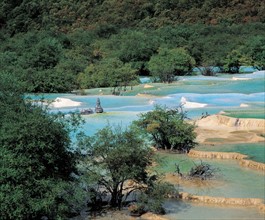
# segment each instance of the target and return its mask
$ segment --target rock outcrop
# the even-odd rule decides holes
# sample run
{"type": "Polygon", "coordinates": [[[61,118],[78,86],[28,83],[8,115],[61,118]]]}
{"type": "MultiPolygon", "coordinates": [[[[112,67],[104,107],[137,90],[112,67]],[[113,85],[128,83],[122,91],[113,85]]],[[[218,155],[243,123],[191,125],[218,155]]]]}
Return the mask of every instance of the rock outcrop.
{"type": "Polygon", "coordinates": [[[95,110],[96,113],[103,113],[103,108],[101,106],[100,100],[98,97],[97,100],[95,110]]]}

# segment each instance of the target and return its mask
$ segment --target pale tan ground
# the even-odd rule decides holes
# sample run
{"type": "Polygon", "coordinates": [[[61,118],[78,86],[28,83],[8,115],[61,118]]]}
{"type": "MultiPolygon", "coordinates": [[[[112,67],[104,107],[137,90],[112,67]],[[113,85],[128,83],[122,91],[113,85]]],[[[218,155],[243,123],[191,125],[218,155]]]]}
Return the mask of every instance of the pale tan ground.
{"type": "Polygon", "coordinates": [[[232,77],[232,80],[250,80],[252,78],[242,78],[232,77]]]}
{"type": "Polygon", "coordinates": [[[180,192],[180,197],[184,200],[188,200],[190,201],[203,203],[210,204],[214,204],[231,206],[254,206],[260,209],[261,206],[263,206],[263,200],[258,198],[231,198],[219,197],[203,196],[193,195],[188,193],[182,192],[181,194],[180,192]]]}
{"type": "Polygon", "coordinates": [[[101,220],[167,220],[167,218],[163,217],[164,216],[154,214],[149,212],[144,214],[139,217],[133,217],[126,213],[121,212],[117,211],[113,211],[115,212],[108,213],[106,216],[102,217],[98,216],[99,217],[92,218],[90,219],[101,220]]]}
{"type": "Polygon", "coordinates": [[[212,115],[202,119],[197,120],[195,123],[196,127],[195,131],[197,134],[197,139],[196,139],[198,143],[208,144],[212,144],[239,143],[244,143],[263,142],[265,141],[264,137],[260,136],[265,134],[265,119],[241,119],[233,118],[218,114],[219,115],[212,115]]]}
{"type": "Polygon", "coordinates": [[[144,88],[153,88],[154,86],[147,84],[146,85],[145,83],[144,88]]]}
{"type": "Polygon", "coordinates": [[[142,93],[139,93],[135,96],[146,98],[157,98],[157,96],[149,94],[142,93]]]}

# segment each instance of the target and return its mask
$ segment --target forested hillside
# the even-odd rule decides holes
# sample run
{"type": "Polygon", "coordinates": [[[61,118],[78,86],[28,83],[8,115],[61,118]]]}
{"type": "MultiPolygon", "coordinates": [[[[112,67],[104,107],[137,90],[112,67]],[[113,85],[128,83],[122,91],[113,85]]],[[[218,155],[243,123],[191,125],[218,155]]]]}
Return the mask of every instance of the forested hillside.
{"type": "MultiPolygon", "coordinates": [[[[171,83],[181,75],[195,74],[195,68],[205,75],[214,75],[213,67],[217,67],[220,71],[231,74],[240,72],[239,66],[248,65],[265,70],[265,0],[259,0],[15,0],[0,0],[0,220],[56,219],[82,219],[84,215],[105,214],[108,209],[112,211],[125,208],[132,214],[141,214],[148,212],[165,214],[164,199],[169,196],[175,199],[180,197],[174,186],[165,182],[165,176],[159,176],[160,164],[171,160],[180,177],[184,177],[185,181],[194,176],[206,179],[205,170],[212,172],[208,165],[199,170],[203,175],[194,175],[195,168],[191,167],[190,176],[182,174],[179,167],[181,157],[176,158],[166,157],[164,161],[149,145],[172,152],[187,153],[197,145],[195,127],[189,122],[181,100],[179,108],[169,108],[156,105],[154,111],[146,112],[149,108],[146,103],[154,101],[148,98],[120,107],[94,121],[88,121],[78,113],[70,113],[71,108],[64,108],[63,112],[51,111],[46,99],[33,100],[26,97],[28,93],[45,93],[86,92],[86,88],[110,87],[115,95],[140,82],[139,77],[148,75],[155,82],[171,83]],[[124,118],[125,125],[134,118],[137,111],[142,112],[139,118],[124,130],[122,124],[115,126],[109,125],[96,131],[92,124],[103,125],[103,119],[113,119],[117,122],[124,118]],[[85,136],[86,129],[97,132],[92,136],[85,136]],[[82,129],[82,122],[86,123],[82,129]]],[[[232,109],[232,114],[237,111],[230,103],[238,97],[242,101],[243,113],[250,114],[246,109],[255,108],[251,113],[260,110],[260,93],[246,94],[229,93],[234,97],[225,107],[232,109]],[[254,106],[247,100],[253,100],[254,106]]],[[[223,103],[229,101],[225,94],[217,99],[223,103]]],[[[211,137],[204,141],[216,139],[216,143],[225,138],[211,137]]],[[[217,86],[213,82],[208,97],[217,86]]],[[[179,206],[178,211],[184,208],[185,215],[188,207],[179,206]]],[[[231,181],[231,185],[238,186],[238,182],[231,181]]],[[[188,85],[187,93],[190,88],[199,84],[188,85]]],[[[86,106],[85,102],[75,110],[86,106]]],[[[249,185],[241,185],[245,191],[249,185]]],[[[245,135],[236,130],[236,135],[245,135]]],[[[216,106],[220,112],[221,104],[216,106]]],[[[226,186],[228,193],[233,192],[226,186]]],[[[182,88],[190,83],[186,81],[182,88]]],[[[209,105],[203,102],[198,105],[209,105]]],[[[190,163],[185,155],[184,160],[190,163]]],[[[221,86],[228,81],[223,80],[221,86]]],[[[62,97],[57,94],[53,97],[62,97]]]]}
{"type": "Polygon", "coordinates": [[[32,0],[3,0],[1,4],[0,15],[1,26],[5,28],[12,34],[36,29],[41,30],[41,29],[54,28],[64,31],[73,31],[80,27],[87,29],[95,29],[98,25],[111,24],[119,28],[138,27],[161,27],[167,25],[172,25],[182,23],[194,23],[217,24],[225,23],[230,24],[236,23],[259,22],[265,22],[265,4],[263,0],[169,0],[81,0],[77,1],[73,0],[61,0],[57,1],[51,0],[42,1],[32,0]]]}
{"type": "Polygon", "coordinates": [[[138,75],[153,75],[156,80],[170,82],[174,76],[190,73],[192,68],[199,66],[220,66],[224,72],[237,73],[239,65],[252,65],[258,68],[264,68],[265,58],[265,4],[263,0],[177,0],[173,1],[167,0],[88,0],[70,1],[62,0],[57,1],[51,0],[3,0],[0,4],[0,68],[2,72],[15,73],[21,80],[27,82],[27,92],[66,92],[74,89],[113,86],[113,88],[132,85],[138,83],[138,75]],[[155,65],[162,60],[164,72],[160,72],[161,66],[155,65]]]}

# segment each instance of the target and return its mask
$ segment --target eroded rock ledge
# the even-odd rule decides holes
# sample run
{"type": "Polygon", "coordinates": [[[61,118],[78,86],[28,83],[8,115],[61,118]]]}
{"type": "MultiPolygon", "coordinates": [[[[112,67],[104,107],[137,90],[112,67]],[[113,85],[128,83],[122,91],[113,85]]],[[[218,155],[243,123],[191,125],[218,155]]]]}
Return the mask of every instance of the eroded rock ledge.
{"type": "Polygon", "coordinates": [[[248,118],[250,119],[235,118],[229,117],[222,115],[218,114],[216,115],[212,115],[195,121],[197,137],[196,139],[198,143],[211,144],[216,145],[214,144],[227,143],[248,143],[263,142],[265,141],[264,137],[265,133],[265,119],[254,119],[248,118]]]}
{"type": "Polygon", "coordinates": [[[196,123],[197,126],[208,127],[216,127],[218,128],[223,126],[227,127],[236,128],[241,130],[245,129],[250,130],[248,129],[259,130],[264,130],[265,128],[265,120],[263,119],[242,118],[234,118],[218,114],[216,115],[212,115],[199,120],[196,123]]]}
{"type": "Polygon", "coordinates": [[[186,192],[181,192],[180,194],[180,198],[184,200],[189,200],[195,202],[205,203],[210,204],[231,205],[246,206],[254,206],[261,205],[263,204],[263,200],[258,198],[231,198],[219,197],[203,196],[193,195],[186,192]]]}
{"type": "Polygon", "coordinates": [[[251,160],[247,160],[247,155],[242,154],[238,153],[220,152],[215,152],[201,151],[191,150],[188,155],[188,156],[196,158],[200,158],[219,159],[230,159],[239,160],[239,164],[242,166],[258,170],[265,171],[265,164],[263,163],[256,162],[251,160]]]}
{"type": "Polygon", "coordinates": [[[229,206],[254,206],[258,208],[261,212],[265,213],[265,204],[264,204],[262,199],[256,198],[231,198],[219,197],[203,196],[193,195],[185,192],[181,192],[180,194],[180,198],[184,200],[187,200],[192,202],[196,202],[208,204],[226,205],[229,206]]]}
{"type": "Polygon", "coordinates": [[[247,158],[247,155],[242,154],[238,153],[222,152],[216,152],[204,151],[190,150],[189,154],[187,154],[191,157],[201,158],[218,159],[230,159],[241,160],[247,158]]]}

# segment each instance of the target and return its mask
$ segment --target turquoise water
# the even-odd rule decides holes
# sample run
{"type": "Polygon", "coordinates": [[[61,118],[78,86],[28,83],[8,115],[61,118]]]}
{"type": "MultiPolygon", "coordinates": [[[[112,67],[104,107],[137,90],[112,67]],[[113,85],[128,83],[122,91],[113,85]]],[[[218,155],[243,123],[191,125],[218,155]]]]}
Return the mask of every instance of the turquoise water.
{"type": "Polygon", "coordinates": [[[156,95],[164,95],[178,93],[182,92],[183,93],[200,93],[204,94],[211,93],[240,93],[247,94],[256,93],[264,91],[264,84],[261,80],[257,79],[247,80],[234,80],[236,81],[231,80],[218,78],[214,79],[202,79],[202,81],[187,78],[185,81],[180,81],[160,90],[159,89],[152,89],[152,88],[147,90],[149,94],[156,95]]]}
{"type": "Polygon", "coordinates": [[[216,77],[202,76],[190,76],[180,77],[178,82],[170,84],[166,87],[158,83],[154,88],[150,88],[146,90],[148,93],[156,95],[163,95],[179,93],[198,93],[202,94],[213,93],[239,93],[248,94],[261,92],[265,92],[265,87],[264,83],[265,79],[265,71],[249,74],[238,74],[228,75],[220,74],[216,77]],[[160,88],[162,86],[163,90],[160,88]]]}
{"type": "Polygon", "coordinates": [[[183,98],[189,103],[184,107],[188,112],[188,117],[193,118],[200,117],[202,113],[208,112],[210,114],[215,114],[221,111],[226,111],[232,113],[232,116],[242,115],[246,117],[250,117],[265,118],[264,114],[265,86],[265,73],[261,72],[262,73],[233,75],[221,75],[218,77],[212,77],[196,76],[182,77],[178,83],[166,85],[162,84],[156,85],[155,83],[153,88],[148,89],[147,93],[150,94],[159,95],[159,97],[120,96],[81,96],[70,94],[47,94],[43,97],[47,99],[55,99],[56,97],[67,98],[76,101],[81,102],[81,105],[77,107],[66,107],[52,110],[55,111],[59,110],[64,112],[75,111],[79,111],[84,108],[95,108],[96,98],[100,97],[102,106],[106,112],[143,112],[152,110],[155,104],[165,105],[169,107],[175,107],[179,106],[183,98]],[[233,77],[237,79],[249,79],[247,80],[232,80],[233,77]],[[205,104],[205,107],[198,107],[199,104],[205,104]]]}
{"type": "Polygon", "coordinates": [[[196,150],[208,151],[221,152],[235,152],[243,154],[248,155],[248,159],[250,159],[259,162],[265,163],[265,142],[261,142],[263,143],[250,143],[234,144],[230,144],[211,146],[199,146],[196,150]]]}
{"type": "MultiPolygon", "coordinates": [[[[220,170],[216,179],[217,182],[213,181],[209,181],[205,186],[195,187],[197,186],[191,187],[183,187],[183,191],[198,195],[205,195],[219,197],[249,198],[259,198],[264,199],[264,187],[265,183],[264,174],[260,171],[255,171],[242,167],[235,161],[211,160],[207,160],[203,159],[204,162],[208,163],[214,167],[220,170]]],[[[199,159],[196,163],[200,163],[199,159]]]]}
{"type": "Polygon", "coordinates": [[[265,119],[265,110],[264,112],[265,107],[265,103],[262,103],[256,104],[253,103],[249,105],[249,107],[241,109],[243,108],[238,108],[227,110],[224,111],[224,114],[231,117],[240,118],[250,118],[265,119]]]}
{"type": "Polygon", "coordinates": [[[126,127],[130,125],[132,120],[136,120],[138,116],[139,112],[110,112],[106,113],[89,115],[84,116],[85,122],[86,122],[83,127],[84,130],[87,135],[93,135],[98,130],[109,124],[110,125],[120,125],[125,128],[126,127]]]}
{"type": "MultiPolygon", "coordinates": [[[[202,113],[216,114],[223,111],[235,117],[239,116],[264,118],[265,82],[265,72],[251,74],[223,75],[216,77],[193,76],[187,77],[181,77],[178,82],[170,85],[154,84],[153,88],[146,89],[146,94],[153,94],[160,97],[144,97],[134,96],[140,91],[130,91],[130,96],[100,96],[102,108],[107,113],[82,116],[85,121],[83,128],[86,134],[93,135],[97,130],[102,128],[106,125],[121,124],[125,127],[138,117],[139,114],[153,109],[155,104],[166,105],[170,107],[177,107],[184,98],[188,102],[184,106],[189,118],[195,118],[200,117],[202,113]],[[200,108],[201,104],[207,105],[200,108]]],[[[201,186],[192,185],[188,187],[180,186],[182,190],[199,195],[250,198],[264,198],[264,175],[262,172],[240,167],[236,161],[226,160],[203,160],[206,162],[219,169],[221,174],[215,180],[209,181],[201,186]]],[[[230,207],[209,206],[169,201],[166,206],[168,213],[167,217],[171,219],[260,219],[264,216],[255,209],[230,207]]],[[[214,146],[216,151],[232,152],[233,151],[249,155],[250,158],[257,161],[264,162],[264,146],[257,144],[243,144],[239,145],[214,146]]],[[[85,108],[94,108],[96,100],[99,96],[81,96],[70,94],[45,94],[44,99],[66,98],[76,101],[81,102],[81,106],[73,107],[54,108],[50,111],[61,111],[63,112],[78,111],[85,108]]],[[[184,155],[169,155],[167,158],[167,164],[160,170],[166,172],[174,172],[176,159],[181,164],[183,171],[186,172],[194,162],[184,155]]],[[[202,147],[201,150],[213,150],[210,148],[202,147]]],[[[149,79],[142,79],[146,84],[149,79]]],[[[199,160],[193,160],[199,163],[199,160]]]]}
{"type": "Polygon", "coordinates": [[[217,205],[206,205],[179,201],[170,200],[165,203],[167,214],[164,216],[168,219],[173,220],[179,219],[180,220],[221,220],[219,219],[226,220],[264,220],[264,214],[260,213],[256,208],[247,207],[249,208],[239,207],[229,207],[217,205]]]}
{"type": "MultiPolygon", "coordinates": [[[[204,159],[203,157],[202,161],[211,165],[212,168],[218,169],[215,178],[212,180],[204,181],[203,184],[197,184],[186,186],[180,186],[180,191],[183,191],[198,195],[204,195],[220,197],[250,198],[260,198],[264,199],[264,187],[265,183],[264,174],[262,171],[257,171],[242,167],[238,163],[238,161],[230,160],[224,160],[204,159]]],[[[176,169],[175,164],[179,164],[180,169],[182,173],[187,173],[194,164],[200,164],[202,160],[194,158],[190,158],[186,155],[172,154],[167,154],[163,153],[164,161],[165,161],[159,169],[160,172],[167,172],[174,173],[176,169]]]]}

